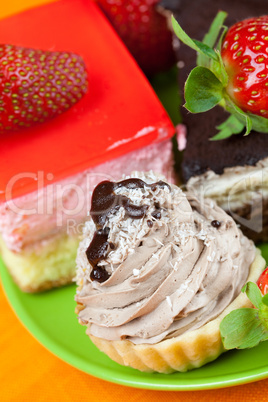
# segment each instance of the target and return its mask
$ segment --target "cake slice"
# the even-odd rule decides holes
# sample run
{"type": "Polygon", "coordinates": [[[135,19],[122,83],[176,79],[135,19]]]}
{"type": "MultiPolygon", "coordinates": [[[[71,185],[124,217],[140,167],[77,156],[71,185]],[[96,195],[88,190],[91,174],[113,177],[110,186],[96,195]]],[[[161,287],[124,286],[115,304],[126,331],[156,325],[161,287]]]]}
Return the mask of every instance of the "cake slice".
{"type": "Polygon", "coordinates": [[[63,0],[24,12],[0,21],[1,42],[20,46],[48,50],[71,51],[83,57],[87,68],[89,85],[87,93],[76,105],[59,117],[38,126],[16,132],[2,133],[0,152],[2,167],[0,174],[0,245],[2,257],[11,274],[22,290],[32,292],[43,290],[71,282],[75,271],[75,258],[82,224],[85,220],[90,206],[91,192],[97,183],[106,179],[114,180],[138,168],[144,170],[155,170],[165,175],[174,182],[172,147],[170,139],[174,132],[173,125],[150,85],[126,49],[94,2],[63,0]]]}
{"type": "MultiPolygon", "coordinates": [[[[215,142],[209,140],[218,132],[217,128],[229,115],[219,106],[205,113],[193,114],[182,108],[182,119],[187,131],[187,144],[184,152],[181,170],[183,181],[190,187],[202,195],[213,199],[237,220],[246,235],[257,241],[268,240],[268,134],[253,131],[245,138],[243,132],[230,138],[215,142]]],[[[218,11],[224,9],[228,14],[224,24],[229,27],[235,23],[248,17],[259,16],[267,13],[267,5],[262,1],[221,0],[217,2],[202,0],[198,2],[184,2],[178,3],[166,0],[162,3],[171,8],[178,22],[191,38],[202,41],[218,11]],[[191,23],[194,15],[194,24],[191,23]]],[[[183,44],[176,44],[179,70],[179,85],[182,93],[188,75],[196,65],[196,52],[183,44]]]]}

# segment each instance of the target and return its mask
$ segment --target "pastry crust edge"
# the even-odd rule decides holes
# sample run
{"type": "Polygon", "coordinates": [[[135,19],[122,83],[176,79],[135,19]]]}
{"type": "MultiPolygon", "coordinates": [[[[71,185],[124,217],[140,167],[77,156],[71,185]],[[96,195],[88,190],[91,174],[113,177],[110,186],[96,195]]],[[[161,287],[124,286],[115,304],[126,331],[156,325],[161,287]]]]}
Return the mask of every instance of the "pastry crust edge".
{"type": "MultiPolygon", "coordinates": [[[[253,307],[245,293],[240,293],[233,301],[219,316],[198,329],[190,331],[176,337],[164,340],[154,344],[134,344],[128,340],[119,340],[113,341],[104,339],[89,335],[92,342],[103,352],[116,362],[122,365],[131,367],[146,372],[170,373],[176,371],[183,372],[200,367],[214,360],[225,351],[222,341],[219,328],[222,320],[228,313],[238,308],[253,307]]],[[[251,265],[247,281],[256,282],[266,265],[264,258],[262,257],[259,249],[257,249],[254,261],[251,265]]],[[[84,306],[78,305],[76,311],[77,314],[84,306]]],[[[89,323],[86,327],[90,327],[89,323]]]]}

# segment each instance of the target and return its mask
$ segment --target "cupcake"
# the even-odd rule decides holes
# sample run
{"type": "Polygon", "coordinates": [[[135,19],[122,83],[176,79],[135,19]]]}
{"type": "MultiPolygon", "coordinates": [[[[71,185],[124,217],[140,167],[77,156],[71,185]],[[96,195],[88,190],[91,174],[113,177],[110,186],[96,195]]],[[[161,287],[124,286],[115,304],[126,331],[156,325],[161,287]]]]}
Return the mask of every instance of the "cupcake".
{"type": "Polygon", "coordinates": [[[149,173],[135,173],[118,182],[103,181],[95,189],[92,196],[91,218],[84,225],[84,234],[77,253],[77,289],[76,298],[79,322],[87,327],[86,333],[97,347],[118,363],[145,371],[168,373],[174,371],[186,371],[216,359],[224,351],[219,328],[222,318],[233,309],[250,306],[249,300],[240,292],[243,285],[249,280],[256,282],[264,267],[265,262],[251,240],[244,236],[231,217],[209,199],[199,200],[191,193],[185,193],[178,187],[165,181],[164,177],[149,173]]]}

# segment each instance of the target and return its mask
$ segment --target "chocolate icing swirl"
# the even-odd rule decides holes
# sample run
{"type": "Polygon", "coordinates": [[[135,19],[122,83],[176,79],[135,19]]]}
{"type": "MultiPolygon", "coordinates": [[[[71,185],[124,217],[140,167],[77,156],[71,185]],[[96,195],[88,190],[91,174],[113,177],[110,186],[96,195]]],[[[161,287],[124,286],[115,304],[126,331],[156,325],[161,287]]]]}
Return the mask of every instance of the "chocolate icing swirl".
{"type": "Polygon", "coordinates": [[[103,228],[109,228],[109,234],[106,240],[114,245],[114,249],[108,251],[98,265],[110,275],[102,284],[90,278],[92,267],[87,258],[86,251],[93,240],[96,228],[93,219],[86,223],[83,241],[80,244],[77,260],[77,282],[79,286],[76,297],[77,301],[86,307],[79,313],[79,318],[88,324],[88,333],[104,339],[128,339],[135,343],[155,343],[167,338],[198,328],[219,315],[239,293],[248,276],[249,268],[255,257],[255,247],[240,231],[231,217],[209,200],[201,202],[190,193],[183,193],[181,189],[174,185],[155,188],[151,185],[159,179],[152,174],[137,174],[133,176],[150,184],[143,187],[128,188],[124,186],[118,187],[113,190],[117,197],[128,197],[130,203],[136,206],[148,205],[146,213],[140,220],[131,218],[122,205],[111,213],[107,214],[103,228]],[[161,215],[159,218],[153,216],[160,206],[161,215]],[[210,224],[216,220],[220,225],[210,224]]]}

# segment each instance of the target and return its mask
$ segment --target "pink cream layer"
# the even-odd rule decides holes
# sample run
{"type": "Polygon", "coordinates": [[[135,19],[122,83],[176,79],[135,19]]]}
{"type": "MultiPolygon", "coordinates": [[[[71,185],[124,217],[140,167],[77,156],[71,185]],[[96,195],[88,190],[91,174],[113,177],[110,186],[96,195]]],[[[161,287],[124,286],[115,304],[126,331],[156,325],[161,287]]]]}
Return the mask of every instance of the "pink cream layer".
{"type": "Polygon", "coordinates": [[[92,189],[100,182],[104,180],[119,180],[123,174],[127,175],[136,170],[143,171],[148,171],[152,170],[165,176],[168,181],[174,183],[175,179],[173,165],[172,144],[169,139],[131,152],[115,159],[103,163],[60,181],[45,186],[41,184],[46,180],[53,180],[53,174],[38,172],[32,176],[36,183],[36,191],[20,197],[12,199],[10,187],[10,196],[6,192],[6,201],[0,205],[0,232],[7,247],[16,253],[30,248],[38,242],[47,240],[52,236],[59,233],[67,233],[71,235],[81,234],[83,223],[88,215],[90,208],[92,189]]]}

